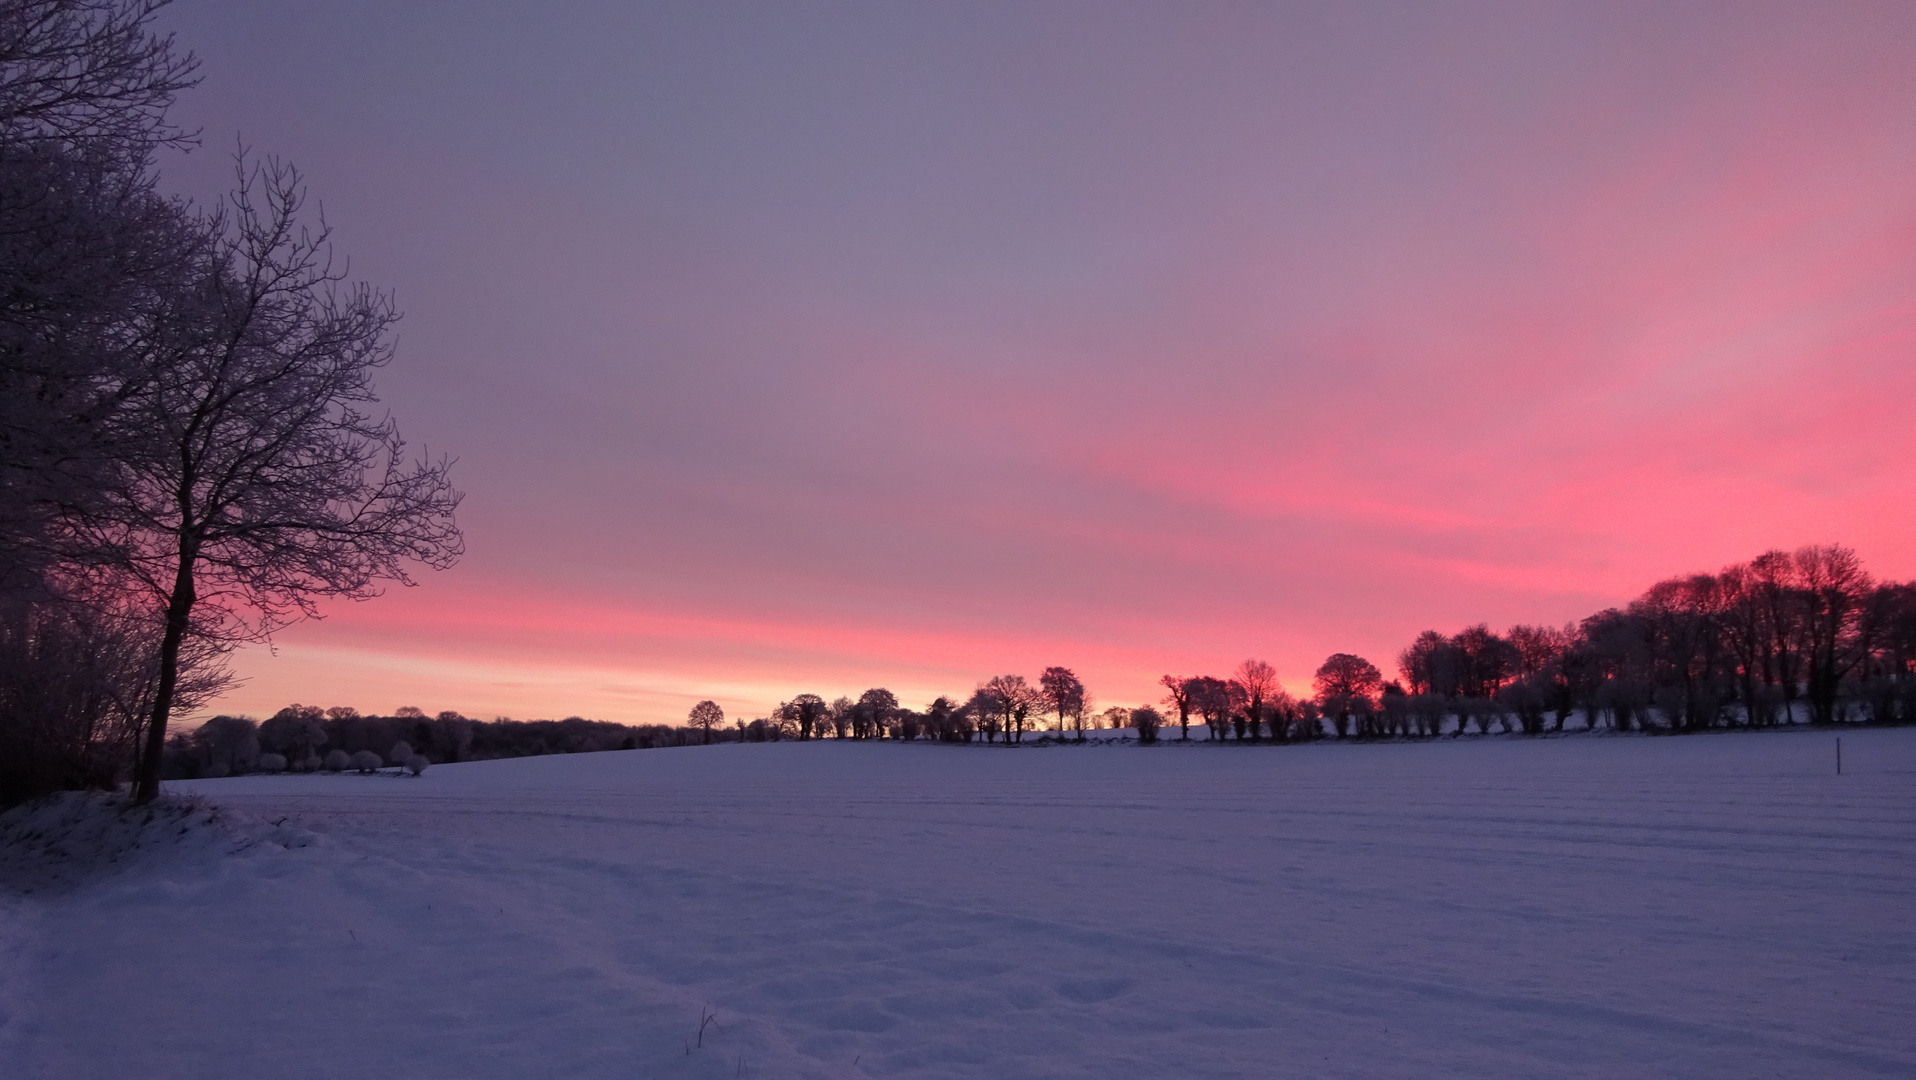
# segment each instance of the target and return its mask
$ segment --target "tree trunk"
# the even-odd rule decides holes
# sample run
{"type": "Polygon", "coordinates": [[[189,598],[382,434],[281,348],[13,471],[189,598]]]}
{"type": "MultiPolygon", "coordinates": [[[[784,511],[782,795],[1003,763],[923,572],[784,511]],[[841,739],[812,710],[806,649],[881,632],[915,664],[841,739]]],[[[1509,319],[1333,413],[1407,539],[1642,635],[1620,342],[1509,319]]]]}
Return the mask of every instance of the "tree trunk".
{"type": "Polygon", "coordinates": [[[179,652],[188,626],[191,610],[196,600],[194,577],[196,546],[189,538],[182,538],[176,580],[167,608],[165,631],[160,652],[158,678],[153,708],[148,727],[145,752],[139,762],[134,791],[134,804],[151,803],[158,795],[167,725],[177,682],[179,652]]]}

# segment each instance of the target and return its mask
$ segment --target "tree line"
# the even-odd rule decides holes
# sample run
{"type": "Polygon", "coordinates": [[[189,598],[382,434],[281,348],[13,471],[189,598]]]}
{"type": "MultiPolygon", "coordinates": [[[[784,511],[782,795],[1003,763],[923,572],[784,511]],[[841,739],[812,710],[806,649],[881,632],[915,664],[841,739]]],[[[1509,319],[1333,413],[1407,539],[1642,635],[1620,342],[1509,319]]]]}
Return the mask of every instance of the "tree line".
{"type": "MultiPolygon", "coordinates": [[[[1069,668],[1048,667],[1033,684],[1020,675],[993,676],[965,698],[939,697],[919,712],[902,707],[887,689],[870,689],[857,699],[802,694],[760,719],[736,722],[738,740],[838,738],[1020,743],[1031,732],[1082,739],[1087,727],[1133,728],[1140,743],[1157,742],[1161,728],[1187,741],[1196,722],[1212,742],[1285,743],[1330,738],[1372,739],[1599,730],[1673,733],[1718,728],[1811,724],[1916,722],[1916,583],[1877,582],[1850,548],[1814,544],[1791,551],[1774,550],[1716,572],[1681,575],[1657,583],[1632,602],[1559,626],[1516,624],[1500,635],[1481,623],[1455,632],[1425,631],[1395,657],[1395,680],[1361,655],[1335,652],[1318,665],[1308,696],[1289,693],[1268,661],[1247,659],[1228,675],[1162,676],[1163,700],[1135,708],[1114,707],[1093,713],[1085,686],[1069,668]]],[[[711,735],[724,716],[709,700],[694,710],[693,724],[711,735]]]]}
{"type": "Polygon", "coordinates": [[[1500,635],[1481,623],[1453,633],[1426,630],[1396,656],[1394,680],[1367,659],[1347,652],[1330,655],[1315,672],[1312,697],[1294,698],[1276,686],[1267,665],[1248,660],[1231,678],[1164,676],[1167,700],[1184,729],[1197,716],[1217,739],[1410,738],[1497,732],[1537,734],[1575,729],[1675,733],[1716,728],[1864,722],[1883,724],[1916,722],[1916,583],[1876,582],[1853,551],[1840,545],[1810,545],[1791,551],[1773,550],[1713,573],[1684,574],[1657,583],[1629,604],[1559,626],[1516,624],[1500,635]]]}
{"type": "Polygon", "coordinates": [[[682,725],[628,725],[582,719],[479,722],[455,712],[402,707],[389,716],[362,715],[350,707],[289,706],[263,722],[223,715],[168,740],[164,775],[180,779],[255,772],[367,770],[417,759],[420,765],[558,753],[782,740],[879,740],[1018,745],[1033,741],[1085,741],[1092,730],[1124,730],[1124,738],[1152,744],[1165,732],[1189,742],[1194,724],[1213,743],[1244,744],[1605,730],[1673,733],[1721,727],[1916,722],[1916,585],[1873,581],[1848,548],[1821,546],[1763,555],[1712,574],[1684,575],[1660,582],[1632,602],[1559,627],[1516,624],[1500,635],[1481,623],[1450,634],[1426,630],[1396,656],[1396,680],[1359,655],[1335,652],[1318,665],[1308,696],[1288,693],[1270,662],[1248,659],[1225,676],[1162,676],[1162,701],[1097,709],[1084,683],[1069,667],[1047,666],[1034,680],[1014,673],[982,680],[968,696],[939,696],[921,709],[907,708],[890,689],[871,688],[854,698],[800,694],[759,718],[730,720],[715,701],[698,701],[682,725]]]}
{"type": "MultiPolygon", "coordinates": [[[[869,688],[856,699],[841,696],[829,702],[818,694],[806,693],[778,705],[767,717],[735,721],[732,737],[740,741],[810,740],[819,738],[917,740],[966,743],[975,741],[1019,744],[1041,732],[1084,740],[1087,730],[1099,728],[1135,728],[1146,741],[1154,739],[1162,719],[1153,707],[1109,707],[1098,713],[1082,680],[1069,667],[1045,667],[1034,683],[1021,674],[997,675],[979,684],[968,697],[938,696],[921,711],[904,707],[889,689],[869,688]]],[[[723,719],[714,703],[707,701],[694,708],[693,723],[699,727],[701,714],[714,726],[723,719]]]]}
{"type": "Polygon", "coordinates": [[[197,83],[198,60],[151,27],[165,0],[0,0],[0,805],[62,787],[110,786],[130,776],[138,802],[157,795],[173,715],[203,707],[227,685],[226,653],[314,612],[321,597],[369,597],[416,565],[448,567],[462,552],[447,459],[409,453],[392,419],[379,411],[372,378],[391,358],[396,310],[387,294],[345,278],[296,170],[281,160],[236,152],[233,189],[215,206],[200,206],[160,191],[157,155],[198,141],[167,118],[176,95],[197,83]]]}
{"type": "Polygon", "coordinates": [[[431,716],[416,706],[399,707],[389,716],[367,715],[345,706],[323,708],[294,703],[262,722],[243,716],[218,715],[191,730],[174,734],[167,741],[163,772],[167,779],[211,778],[252,773],[365,771],[385,765],[407,767],[417,757],[420,772],[426,765],[531,756],[677,746],[706,741],[705,734],[689,726],[631,725],[580,718],[521,721],[503,717],[481,722],[448,709],[431,716]]]}
{"type": "Polygon", "coordinates": [[[1729,726],[1770,727],[1782,724],[1905,723],[1916,718],[1916,583],[1876,582],[1853,551],[1840,545],[1811,545],[1792,551],[1773,550],[1719,571],[1678,576],[1659,582],[1623,608],[1610,608],[1561,627],[1519,625],[1498,636],[1479,624],[1451,636],[1425,631],[1398,658],[1402,693],[1380,693],[1376,711],[1415,712],[1438,700],[1483,731],[1491,722],[1528,733],[1562,729],[1574,713],[1592,728],[1678,732],[1729,726]]]}

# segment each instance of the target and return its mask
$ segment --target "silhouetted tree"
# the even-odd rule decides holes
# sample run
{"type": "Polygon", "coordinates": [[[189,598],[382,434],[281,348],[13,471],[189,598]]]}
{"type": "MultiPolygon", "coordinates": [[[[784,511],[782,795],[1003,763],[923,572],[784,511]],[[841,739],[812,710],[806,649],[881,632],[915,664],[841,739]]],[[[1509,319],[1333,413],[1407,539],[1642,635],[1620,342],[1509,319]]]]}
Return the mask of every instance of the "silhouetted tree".
{"type": "Polygon", "coordinates": [[[1499,690],[1495,702],[1502,714],[1517,716],[1520,728],[1526,734],[1539,734],[1544,730],[1546,702],[1545,695],[1537,684],[1536,677],[1518,679],[1507,684],[1499,690]]]}
{"type": "MultiPolygon", "coordinates": [[[[111,425],[143,364],[167,347],[169,311],[177,310],[182,272],[205,246],[204,231],[186,205],[157,193],[152,161],[156,148],[193,141],[165,117],[175,94],[195,83],[196,60],[150,29],[157,4],[132,0],[13,0],[0,8],[0,805],[61,787],[110,786],[138,759],[143,727],[158,689],[157,652],[161,635],[127,594],[112,542],[63,527],[68,514],[99,507],[101,487],[131,448],[111,425]]],[[[174,694],[202,702],[224,682],[218,651],[188,645],[175,663],[174,694]]]]}
{"type": "Polygon", "coordinates": [[[1794,704],[1801,692],[1805,649],[1803,617],[1798,600],[1798,569],[1796,561],[1788,552],[1773,550],[1756,557],[1748,565],[1748,580],[1767,640],[1763,653],[1764,682],[1782,701],[1784,722],[1794,722],[1794,704]]]}
{"type": "Polygon", "coordinates": [[[1458,668],[1458,692],[1467,697],[1488,699],[1516,672],[1519,661],[1517,650],[1510,642],[1490,631],[1486,625],[1480,624],[1461,630],[1449,643],[1456,653],[1458,668]]]}
{"type": "Polygon", "coordinates": [[[1156,743],[1163,719],[1153,707],[1146,705],[1130,711],[1128,724],[1137,731],[1140,744],[1156,743]]]}
{"type": "Polygon", "coordinates": [[[140,585],[163,614],[157,687],[134,797],[143,803],[157,796],[160,758],[186,639],[235,640],[264,637],[278,626],[313,613],[319,596],[375,596],[382,580],[409,582],[405,562],[448,567],[462,551],[445,460],[407,462],[394,423],[360,411],[375,402],[371,378],[391,357],[389,330],[397,316],[386,296],[364,287],[348,288],[333,268],[325,229],[307,230],[298,221],[305,195],[296,172],[277,161],[256,167],[243,163],[228,215],[208,221],[208,244],[182,276],[180,301],[169,334],[177,346],[145,358],[105,425],[118,453],[95,501],[63,509],[59,527],[89,546],[117,553],[107,569],[140,585]]]}
{"type": "Polygon", "coordinates": [[[1641,628],[1650,686],[1668,727],[1677,730],[1713,725],[1718,713],[1718,685],[1725,658],[1721,637],[1723,597],[1717,577],[1700,573],[1657,583],[1626,610],[1641,628]]]}
{"type": "Polygon", "coordinates": [[[884,731],[898,708],[897,698],[890,691],[882,688],[875,688],[865,691],[851,709],[853,737],[859,739],[876,738],[884,731]]]}
{"type": "Polygon", "coordinates": [[[257,723],[249,718],[221,715],[207,720],[189,734],[188,742],[201,756],[201,776],[219,777],[247,772],[254,767],[261,751],[257,723]]]}
{"type": "Polygon", "coordinates": [[[986,684],[991,700],[1000,709],[1007,741],[1020,742],[1030,716],[1043,702],[1041,691],[1029,685],[1023,675],[997,675],[986,684]]]}
{"type": "Polygon", "coordinates": [[[259,737],[265,749],[284,754],[290,762],[297,764],[327,744],[327,732],[323,722],[324,712],[317,707],[294,704],[281,709],[260,726],[259,737]]]}
{"type": "Polygon", "coordinates": [[[1267,704],[1280,690],[1275,668],[1264,660],[1248,659],[1240,664],[1231,681],[1239,687],[1243,700],[1243,713],[1251,740],[1258,741],[1259,728],[1265,718],[1267,704]]]}
{"type": "Polygon", "coordinates": [[[1009,703],[990,683],[976,689],[966,703],[965,712],[973,721],[988,743],[994,741],[999,733],[1006,731],[1007,718],[1010,708],[1009,703]]]}
{"type": "Polygon", "coordinates": [[[849,697],[841,696],[832,701],[824,713],[824,717],[828,722],[834,738],[845,739],[851,737],[855,703],[849,697]]]}
{"type": "Polygon", "coordinates": [[[1404,737],[1411,734],[1411,703],[1402,686],[1394,681],[1383,683],[1379,705],[1383,723],[1383,734],[1395,737],[1404,737]]]}
{"type": "Polygon", "coordinates": [[[955,717],[959,707],[942,695],[932,701],[925,709],[925,722],[927,737],[937,741],[949,742],[957,741],[955,717]]]}
{"type": "Polygon", "coordinates": [[[813,733],[819,722],[826,716],[827,707],[822,698],[814,694],[802,694],[780,707],[780,713],[797,725],[800,740],[808,740],[814,737],[813,733]]]}
{"type": "Polygon", "coordinates": [[[1164,702],[1176,709],[1178,721],[1181,731],[1181,741],[1188,741],[1189,722],[1193,707],[1190,689],[1192,678],[1164,674],[1160,680],[1160,685],[1166,688],[1167,692],[1164,702]]]}
{"type": "Polygon", "coordinates": [[[1373,703],[1373,696],[1380,691],[1383,680],[1377,668],[1368,661],[1353,654],[1338,653],[1330,655],[1315,673],[1314,688],[1320,706],[1332,720],[1338,737],[1346,737],[1353,713],[1359,712],[1368,717],[1373,703]]]}
{"type": "Polygon", "coordinates": [[[1044,707],[1054,712],[1057,718],[1060,738],[1066,730],[1068,718],[1074,715],[1081,715],[1085,704],[1085,686],[1069,668],[1054,666],[1043,669],[1039,681],[1039,697],[1044,707]]]}
{"type": "Polygon", "coordinates": [[[1419,635],[1415,641],[1398,655],[1398,667],[1410,694],[1434,693],[1444,697],[1454,696],[1454,669],[1449,653],[1451,649],[1449,641],[1443,634],[1433,630],[1428,630],[1419,635]]]}
{"type": "Polygon", "coordinates": [[[1225,737],[1232,713],[1230,687],[1225,681],[1209,676],[1196,676],[1187,681],[1186,688],[1192,710],[1204,717],[1211,741],[1222,741],[1225,737]]]}
{"type": "Polygon", "coordinates": [[[1865,661],[1870,648],[1863,632],[1870,626],[1863,618],[1866,600],[1875,585],[1852,550],[1836,545],[1802,547],[1793,556],[1802,624],[1806,675],[1806,693],[1814,723],[1826,724],[1835,722],[1837,700],[1843,680],[1865,661]]]}
{"type": "Polygon", "coordinates": [[[912,710],[901,706],[893,711],[892,737],[906,741],[914,740],[927,730],[926,717],[912,710]]]}
{"type": "Polygon", "coordinates": [[[712,731],[724,722],[724,712],[718,704],[710,700],[700,700],[689,712],[688,719],[690,726],[703,732],[706,745],[711,742],[712,731]]]}
{"type": "Polygon", "coordinates": [[[1419,735],[1428,738],[1433,738],[1442,734],[1444,721],[1449,712],[1448,704],[1442,696],[1432,693],[1421,693],[1409,696],[1408,704],[1419,735]]]}
{"type": "Polygon", "coordinates": [[[445,762],[455,763],[464,760],[472,744],[474,721],[453,710],[443,710],[433,720],[430,748],[445,762]]]}
{"type": "Polygon", "coordinates": [[[1290,737],[1292,741],[1310,741],[1321,737],[1323,733],[1318,703],[1313,699],[1297,699],[1293,704],[1290,737]]]}

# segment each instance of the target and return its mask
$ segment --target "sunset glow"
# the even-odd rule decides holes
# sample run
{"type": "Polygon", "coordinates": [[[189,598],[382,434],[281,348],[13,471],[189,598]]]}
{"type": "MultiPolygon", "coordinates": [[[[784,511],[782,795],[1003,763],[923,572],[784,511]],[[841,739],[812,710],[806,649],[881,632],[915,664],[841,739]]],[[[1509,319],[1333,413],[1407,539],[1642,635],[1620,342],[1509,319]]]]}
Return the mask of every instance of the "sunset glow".
{"type": "Polygon", "coordinates": [[[468,556],[457,568],[244,649],[234,666],[246,681],[212,708],[264,717],[287,703],[675,723],[702,697],[749,718],[802,691],[834,696],[886,685],[911,707],[997,674],[1072,666],[1101,705],[1155,701],[1160,674],[1218,673],[1260,656],[1300,693],[1326,654],[1353,651],[1384,667],[1422,629],[1565,621],[1632,598],[1657,579],[1809,543],[1846,543],[1882,578],[1916,578],[1916,6],[1889,4],[1146,6],[658,6],[635,12],[339,3],[302,7],[183,0],[164,17],[205,61],[206,80],[178,105],[206,146],[163,165],[168,184],[202,199],[222,189],[235,130],[301,164],[358,276],[394,291],[406,316],[381,395],[414,443],[456,455],[468,556]]]}

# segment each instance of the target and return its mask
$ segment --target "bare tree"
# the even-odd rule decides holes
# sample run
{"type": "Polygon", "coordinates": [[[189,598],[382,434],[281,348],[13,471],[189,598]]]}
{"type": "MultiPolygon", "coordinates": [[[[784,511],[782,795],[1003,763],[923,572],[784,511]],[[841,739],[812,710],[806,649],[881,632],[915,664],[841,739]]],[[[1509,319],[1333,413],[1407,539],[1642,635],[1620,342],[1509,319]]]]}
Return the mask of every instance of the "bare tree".
{"type": "Polygon", "coordinates": [[[1293,701],[1290,737],[1297,741],[1308,741],[1317,739],[1323,734],[1318,703],[1314,699],[1306,698],[1293,701]]]}
{"type": "Polygon", "coordinates": [[[1828,724],[1836,720],[1836,702],[1843,680],[1867,658],[1870,644],[1860,632],[1866,625],[1862,620],[1867,595],[1876,587],[1853,550],[1837,545],[1803,547],[1794,553],[1806,649],[1807,693],[1814,723],[1828,724]]]}
{"type": "Polygon", "coordinates": [[[855,703],[849,698],[841,695],[830,703],[824,715],[830,726],[834,737],[840,739],[845,739],[851,737],[854,718],[855,703]]]}
{"type": "Polygon", "coordinates": [[[873,688],[865,691],[849,711],[851,718],[852,733],[854,738],[865,739],[880,737],[890,724],[899,708],[896,696],[888,689],[873,688]]]}
{"type": "Polygon", "coordinates": [[[1160,680],[1160,685],[1166,688],[1167,693],[1163,701],[1177,710],[1179,724],[1181,731],[1181,741],[1188,741],[1189,721],[1193,706],[1190,689],[1192,678],[1164,674],[1160,680]]]}
{"type": "Polygon", "coordinates": [[[812,739],[820,721],[826,717],[828,707],[822,698],[815,694],[800,694],[789,702],[781,705],[778,712],[780,718],[796,724],[800,740],[812,739]]]}
{"type": "Polygon", "coordinates": [[[957,729],[956,718],[960,708],[947,697],[942,695],[932,701],[926,708],[924,716],[926,737],[936,741],[956,741],[957,729]]]}
{"type": "Polygon", "coordinates": [[[282,709],[262,724],[258,733],[265,750],[283,753],[294,768],[299,768],[328,742],[327,732],[322,720],[325,714],[317,707],[294,704],[282,709]]]}
{"type": "MultiPolygon", "coordinates": [[[[138,611],[44,600],[29,603],[18,596],[0,596],[0,807],[63,788],[111,787],[121,780],[134,755],[155,685],[157,628],[138,611]]],[[[214,656],[188,651],[177,693],[194,709],[223,690],[228,677],[214,656]]]]}
{"type": "Polygon", "coordinates": [[[11,0],[0,7],[0,132],[15,139],[110,146],[141,161],[156,146],[189,144],[194,136],[170,124],[165,115],[176,93],[196,84],[197,58],[175,50],[173,36],[155,34],[150,27],[154,16],[169,0],[11,0]]]}
{"type": "Polygon", "coordinates": [[[1356,713],[1366,716],[1370,714],[1375,695],[1381,690],[1383,680],[1380,672],[1368,661],[1352,654],[1337,653],[1328,657],[1315,674],[1314,689],[1321,707],[1333,721],[1337,734],[1341,738],[1347,735],[1351,716],[1356,713]]]}
{"type": "Polygon", "coordinates": [[[1436,673],[1440,653],[1449,647],[1448,639],[1439,631],[1429,630],[1420,634],[1416,640],[1399,654],[1398,667],[1410,694],[1417,695],[1436,692],[1441,696],[1449,696],[1436,673]]]}
{"type": "Polygon", "coordinates": [[[1130,711],[1129,724],[1137,731],[1140,744],[1156,743],[1163,719],[1152,706],[1147,705],[1130,711]]]}
{"type": "Polygon", "coordinates": [[[890,731],[891,737],[904,741],[912,741],[922,737],[930,737],[928,733],[928,717],[901,705],[893,710],[890,731]]]}
{"type": "Polygon", "coordinates": [[[1400,684],[1393,681],[1383,684],[1379,707],[1383,723],[1382,733],[1389,736],[1407,736],[1411,734],[1411,701],[1400,684]]]}
{"type": "Polygon", "coordinates": [[[67,582],[41,580],[79,555],[69,543],[54,545],[47,521],[57,506],[86,498],[111,451],[100,429],[133,373],[129,358],[154,347],[154,311],[201,239],[185,204],[156,195],[151,159],[155,147],[191,142],[165,115],[176,93],[192,85],[197,61],[149,28],[160,3],[149,0],[11,0],[0,6],[0,296],[0,485],[0,589],[63,592],[67,582]]]}
{"type": "Polygon", "coordinates": [[[702,731],[704,743],[710,745],[713,729],[724,723],[724,714],[722,708],[712,700],[702,700],[690,709],[688,719],[691,726],[702,731]]]}
{"type": "Polygon", "coordinates": [[[1226,734],[1232,710],[1229,686],[1225,681],[1209,676],[1197,676],[1187,681],[1186,688],[1190,698],[1192,710],[1204,718],[1212,742],[1222,741],[1226,734]]]}
{"type": "Polygon", "coordinates": [[[1443,725],[1448,713],[1448,704],[1439,694],[1421,693],[1409,696],[1408,704],[1419,735],[1433,738],[1442,734],[1443,725]]]}
{"type": "MultiPolygon", "coordinates": [[[[56,527],[63,508],[93,501],[104,471],[121,451],[104,427],[138,377],[138,361],[158,347],[159,314],[176,292],[180,269],[204,246],[203,231],[182,202],[157,195],[151,163],[156,147],[186,145],[193,137],[167,122],[166,112],[176,93],[194,84],[197,61],[149,28],[164,0],[8,0],[0,5],[0,314],[0,624],[0,775],[0,788],[27,793],[13,782],[85,786],[111,782],[136,753],[157,685],[156,640],[117,581],[88,580],[75,567],[101,568],[115,553],[82,545],[56,527]]],[[[197,704],[225,683],[217,652],[189,644],[179,654],[173,692],[197,704]]]]}
{"type": "Polygon", "coordinates": [[[1040,677],[1039,695],[1045,707],[1055,712],[1058,720],[1058,729],[1061,739],[1066,729],[1067,717],[1082,716],[1086,702],[1085,686],[1069,668],[1055,666],[1045,668],[1040,677]]]}
{"type": "Polygon", "coordinates": [[[962,713],[971,718],[988,743],[993,742],[1000,731],[1004,730],[1003,717],[1009,712],[1009,705],[1001,695],[988,683],[977,688],[962,708],[962,713]]]}
{"type": "MultiPolygon", "coordinates": [[[[1263,660],[1248,659],[1240,664],[1232,680],[1241,689],[1244,713],[1251,740],[1255,742],[1259,737],[1259,728],[1265,717],[1266,705],[1281,690],[1274,667],[1263,660]]],[[[1278,738],[1274,727],[1273,737],[1278,738]]]]}
{"type": "Polygon", "coordinates": [[[1785,723],[1794,722],[1794,704],[1802,689],[1803,662],[1806,650],[1803,620],[1798,599],[1798,564],[1789,552],[1771,549],[1748,563],[1750,583],[1766,629],[1767,644],[1764,650],[1764,676],[1766,685],[1781,695],[1785,723]]]}
{"type": "Polygon", "coordinates": [[[1714,724],[1718,711],[1718,677],[1726,656],[1721,629],[1724,592],[1716,575],[1698,574],[1659,581],[1628,607],[1626,614],[1637,622],[1647,646],[1648,676],[1666,723],[1678,730],[1714,724]]]}
{"type": "Polygon", "coordinates": [[[99,499],[68,508],[60,526],[88,547],[115,553],[109,568],[146,591],[163,618],[158,683],[135,788],[136,801],[157,796],[160,758],[178,679],[181,649],[186,640],[256,640],[315,611],[318,598],[377,596],[382,580],[410,584],[405,562],[447,568],[462,551],[446,459],[408,461],[393,421],[362,411],[376,403],[371,376],[393,356],[388,333],[397,316],[387,297],[363,285],[348,286],[330,261],[327,229],[300,225],[304,191],[293,168],[275,161],[252,167],[243,155],[228,212],[208,220],[209,242],[185,278],[164,334],[171,347],[151,355],[110,421],[122,453],[99,499]]]}
{"type": "Polygon", "coordinates": [[[433,720],[432,728],[435,745],[441,750],[445,762],[454,763],[462,761],[473,742],[475,722],[454,710],[442,710],[433,720]]]}
{"type": "Polygon", "coordinates": [[[1449,642],[1458,655],[1460,671],[1460,692],[1465,696],[1488,699],[1515,673],[1519,660],[1516,648],[1507,640],[1489,630],[1483,623],[1462,630],[1449,642]]]}
{"type": "Polygon", "coordinates": [[[1021,742],[1031,713],[1043,704],[1043,698],[1040,690],[1029,685],[1024,676],[1015,674],[997,676],[988,681],[984,689],[990,693],[990,701],[997,705],[1004,723],[1003,728],[1007,742],[1021,742]]]}

